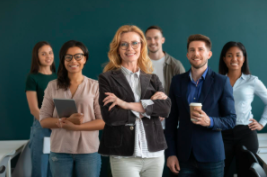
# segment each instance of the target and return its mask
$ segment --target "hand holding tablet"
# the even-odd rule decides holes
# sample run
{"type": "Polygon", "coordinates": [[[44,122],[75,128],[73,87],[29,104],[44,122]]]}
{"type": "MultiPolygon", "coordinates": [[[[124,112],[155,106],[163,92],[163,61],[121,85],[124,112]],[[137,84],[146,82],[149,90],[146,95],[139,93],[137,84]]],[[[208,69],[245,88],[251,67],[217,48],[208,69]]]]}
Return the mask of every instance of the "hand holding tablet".
{"type": "Polygon", "coordinates": [[[79,125],[83,123],[84,115],[81,113],[75,113],[71,115],[68,119],[68,120],[77,125],[79,125]]]}
{"type": "Polygon", "coordinates": [[[75,102],[73,99],[56,99],[55,97],[54,102],[55,106],[59,117],[60,119],[59,123],[61,124],[61,118],[67,118],[68,120],[69,121],[77,125],[78,125],[82,124],[83,120],[83,114],[81,113],[76,113],[78,112],[77,109],[75,102]]]}

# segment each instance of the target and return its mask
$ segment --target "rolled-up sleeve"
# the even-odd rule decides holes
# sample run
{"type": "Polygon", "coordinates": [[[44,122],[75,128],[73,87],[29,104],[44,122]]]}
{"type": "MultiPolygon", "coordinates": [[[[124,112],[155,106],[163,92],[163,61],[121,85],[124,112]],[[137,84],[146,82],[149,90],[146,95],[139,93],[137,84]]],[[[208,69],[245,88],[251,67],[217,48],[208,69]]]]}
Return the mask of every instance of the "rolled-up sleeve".
{"type": "MultiPolygon", "coordinates": [[[[144,99],[139,101],[141,102],[143,108],[144,108],[145,111],[147,107],[147,106],[152,105],[155,103],[150,99],[144,99]]],[[[145,117],[149,118],[150,120],[150,115],[147,115],[146,112],[142,113],[140,113],[136,111],[131,110],[134,115],[139,118],[141,118],[140,114],[145,117]]]]}

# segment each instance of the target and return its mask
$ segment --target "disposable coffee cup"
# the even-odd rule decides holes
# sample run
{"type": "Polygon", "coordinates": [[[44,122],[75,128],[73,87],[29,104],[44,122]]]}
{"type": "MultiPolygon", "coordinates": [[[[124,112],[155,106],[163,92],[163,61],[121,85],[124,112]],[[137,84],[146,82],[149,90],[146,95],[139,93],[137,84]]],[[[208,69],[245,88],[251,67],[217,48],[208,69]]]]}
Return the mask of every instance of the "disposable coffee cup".
{"type": "Polygon", "coordinates": [[[197,112],[193,109],[196,108],[198,108],[202,110],[202,103],[196,103],[194,102],[189,104],[190,108],[190,117],[191,121],[196,122],[197,120],[192,118],[192,116],[193,112],[197,112]]]}

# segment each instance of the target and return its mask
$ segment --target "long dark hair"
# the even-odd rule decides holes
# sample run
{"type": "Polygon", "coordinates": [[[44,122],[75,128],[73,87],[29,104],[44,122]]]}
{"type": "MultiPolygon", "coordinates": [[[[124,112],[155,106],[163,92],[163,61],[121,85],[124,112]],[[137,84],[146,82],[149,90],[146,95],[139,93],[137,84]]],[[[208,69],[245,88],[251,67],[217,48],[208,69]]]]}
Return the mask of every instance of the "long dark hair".
{"type": "Polygon", "coordinates": [[[248,61],[247,53],[245,47],[242,43],[238,42],[230,41],[225,44],[222,50],[220,55],[219,66],[219,73],[224,75],[228,73],[228,69],[223,59],[225,57],[228,50],[233,47],[238,47],[242,52],[245,59],[245,60],[241,68],[241,72],[245,74],[251,74],[249,70],[248,61]]]}
{"type": "MultiPolygon", "coordinates": [[[[32,52],[32,59],[30,73],[38,73],[40,65],[42,64],[40,63],[38,53],[40,48],[46,45],[48,45],[52,48],[50,44],[48,42],[44,41],[41,41],[36,44],[35,45],[32,52]]],[[[53,73],[56,72],[55,64],[54,60],[52,64],[50,67],[50,69],[53,73]]]]}
{"type": "Polygon", "coordinates": [[[89,53],[87,47],[82,43],[78,41],[72,40],[70,40],[63,44],[63,45],[60,50],[59,57],[60,57],[60,61],[58,70],[57,75],[58,76],[57,81],[58,88],[61,88],[67,90],[70,85],[70,80],[68,76],[68,72],[66,68],[65,69],[64,61],[65,56],[69,48],[74,47],[79,47],[84,53],[84,57],[86,57],[86,62],[87,62],[89,55],[89,53]]]}

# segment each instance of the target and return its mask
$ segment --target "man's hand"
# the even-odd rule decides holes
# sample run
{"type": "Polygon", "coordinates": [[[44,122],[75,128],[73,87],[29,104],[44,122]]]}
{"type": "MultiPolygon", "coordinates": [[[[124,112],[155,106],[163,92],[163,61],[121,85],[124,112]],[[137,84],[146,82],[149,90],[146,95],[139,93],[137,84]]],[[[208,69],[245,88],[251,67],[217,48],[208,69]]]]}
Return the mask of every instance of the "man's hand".
{"type": "Polygon", "coordinates": [[[167,162],[167,166],[173,173],[178,174],[180,170],[179,162],[176,156],[170,156],[169,158],[168,156],[167,162]]]}
{"type": "Polygon", "coordinates": [[[195,124],[200,125],[205,127],[209,127],[210,125],[210,119],[208,115],[202,110],[199,108],[194,108],[194,112],[192,114],[191,118],[197,120],[195,121],[191,121],[195,124]]]}
{"type": "Polygon", "coordinates": [[[250,121],[253,121],[248,125],[249,127],[252,131],[257,130],[259,131],[263,129],[264,126],[257,122],[258,121],[254,119],[250,119],[250,121]]]}
{"type": "Polygon", "coordinates": [[[157,91],[159,92],[157,92],[149,99],[154,100],[158,100],[156,99],[161,100],[165,100],[169,97],[163,92],[157,91]]]}

